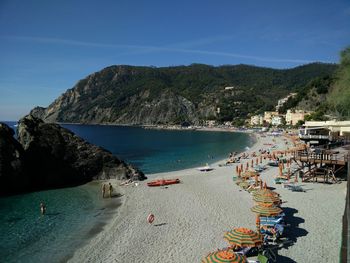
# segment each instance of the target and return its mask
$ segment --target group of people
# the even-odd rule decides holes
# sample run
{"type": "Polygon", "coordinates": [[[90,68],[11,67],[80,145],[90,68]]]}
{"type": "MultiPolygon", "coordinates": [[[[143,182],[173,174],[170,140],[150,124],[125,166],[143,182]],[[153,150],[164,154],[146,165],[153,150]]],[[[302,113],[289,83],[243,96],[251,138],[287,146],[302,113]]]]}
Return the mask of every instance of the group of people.
{"type": "Polygon", "coordinates": [[[112,197],[113,187],[111,183],[110,182],[107,184],[102,184],[102,197],[105,198],[106,196],[106,191],[108,191],[108,197],[112,198],[110,197],[112,197]]]}

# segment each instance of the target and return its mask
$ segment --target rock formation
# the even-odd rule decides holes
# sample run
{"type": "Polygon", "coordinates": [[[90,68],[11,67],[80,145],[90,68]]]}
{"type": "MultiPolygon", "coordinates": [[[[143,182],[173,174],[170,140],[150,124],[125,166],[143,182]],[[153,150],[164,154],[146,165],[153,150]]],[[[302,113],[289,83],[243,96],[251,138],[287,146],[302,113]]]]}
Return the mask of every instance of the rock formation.
{"type": "Polygon", "coordinates": [[[0,193],[6,194],[16,192],[24,191],[28,185],[28,181],[24,175],[23,167],[24,163],[23,162],[24,152],[23,148],[18,141],[14,140],[14,131],[10,127],[3,123],[0,123],[0,193]]]}
{"type": "MultiPolygon", "coordinates": [[[[143,173],[132,166],[127,164],[115,157],[108,151],[100,147],[90,144],[74,134],[74,133],[56,124],[45,123],[41,120],[35,117],[28,115],[20,120],[18,126],[18,142],[13,137],[14,131],[7,126],[1,123],[0,130],[0,175],[1,185],[14,185],[21,186],[17,192],[23,191],[24,186],[27,191],[62,187],[78,185],[96,179],[111,179],[109,178],[142,180],[146,178],[143,173]],[[21,180],[26,177],[28,180],[21,180]]],[[[2,194],[6,193],[2,190],[2,194]]]]}

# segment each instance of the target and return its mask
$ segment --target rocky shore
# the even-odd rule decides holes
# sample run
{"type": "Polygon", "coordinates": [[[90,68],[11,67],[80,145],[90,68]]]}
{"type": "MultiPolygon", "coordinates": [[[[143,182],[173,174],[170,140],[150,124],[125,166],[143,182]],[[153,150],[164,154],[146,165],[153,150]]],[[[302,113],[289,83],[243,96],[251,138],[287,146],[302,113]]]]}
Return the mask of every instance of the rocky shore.
{"type": "Polygon", "coordinates": [[[136,168],[115,157],[108,151],[100,147],[90,144],[70,131],[56,124],[44,123],[42,120],[31,115],[27,115],[18,122],[17,141],[14,137],[14,131],[5,124],[0,123],[0,195],[5,195],[31,191],[64,187],[82,184],[92,180],[117,179],[125,179],[142,180],[146,179],[145,175],[136,168]]]}

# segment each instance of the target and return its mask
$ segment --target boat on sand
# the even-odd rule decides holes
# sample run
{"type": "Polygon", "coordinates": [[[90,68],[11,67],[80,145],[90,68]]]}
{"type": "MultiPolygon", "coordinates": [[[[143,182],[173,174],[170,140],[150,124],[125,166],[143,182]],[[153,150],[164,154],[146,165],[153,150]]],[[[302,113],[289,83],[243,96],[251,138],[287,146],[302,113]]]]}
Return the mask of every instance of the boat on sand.
{"type": "Polygon", "coordinates": [[[212,166],[211,168],[207,163],[206,166],[195,168],[198,170],[203,172],[204,170],[205,172],[213,170],[212,166]]]}
{"type": "Polygon", "coordinates": [[[180,183],[180,179],[176,178],[178,179],[166,179],[168,180],[163,179],[155,180],[147,183],[147,185],[151,187],[160,186],[175,184],[176,184],[180,183]]]}

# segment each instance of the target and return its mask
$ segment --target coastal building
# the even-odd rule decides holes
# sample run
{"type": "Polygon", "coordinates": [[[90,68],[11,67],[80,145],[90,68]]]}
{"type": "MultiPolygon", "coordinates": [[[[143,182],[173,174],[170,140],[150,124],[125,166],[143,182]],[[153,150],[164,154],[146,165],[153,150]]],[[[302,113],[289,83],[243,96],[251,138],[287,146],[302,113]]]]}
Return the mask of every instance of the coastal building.
{"type": "Polygon", "coordinates": [[[273,126],[277,126],[285,124],[284,123],[284,116],[282,115],[274,115],[273,117],[272,115],[271,123],[273,126]]]}
{"type": "Polygon", "coordinates": [[[255,116],[251,116],[250,123],[251,126],[263,125],[263,123],[264,119],[262,115],[253,115],[255,116]]]}
{"type": "Polygon", "coordinates": [[[289,94],[285,97],[279,100],[278,99],[278,103],[276,107],[276,111],[278,111],[288,100],[289,99],[294,97],[298,94],[296,93],[291,93],[289,94]]]}
{"type": "Polygon", "coordinates": [[[225,87],[225,90],[233,90],[235,88],[231,86],[232,87],[225,87]]]}
{"type": "Polygon", "coordinates": [[[306,115],[310,113],[302,110],[292,110],[288,109],[285,118],[287,126],[288,125],[295,125],[300,121],[304,121],[306,115]]]}
{"type": "Polygon", "coordinates": [[[299,131],[299,138],[311,144],[323,144],[333,142],[340,140],[347,139],[350,137],[350,121],[336,121],[307,121],[299,131]]]}
{"type": "Polygon", "coordinates": [[[265,110],[264,115],[263,121],[269,124],[272,122],[272,118],[273,116],[277,116],[280,114],[276,111],[266,111],[265,110]]]}

